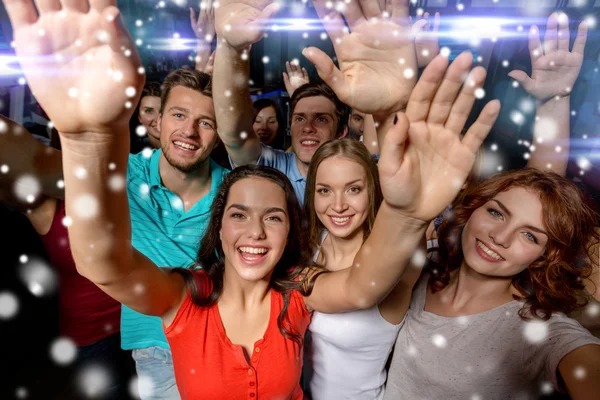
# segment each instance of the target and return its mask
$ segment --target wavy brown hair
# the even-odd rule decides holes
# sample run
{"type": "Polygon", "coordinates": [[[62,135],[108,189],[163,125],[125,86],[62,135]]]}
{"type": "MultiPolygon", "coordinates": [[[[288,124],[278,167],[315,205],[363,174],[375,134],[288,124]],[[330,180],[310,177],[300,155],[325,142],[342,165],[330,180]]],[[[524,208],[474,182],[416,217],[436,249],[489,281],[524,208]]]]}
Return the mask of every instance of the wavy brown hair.
{"type": "Polygon", "coordinates": [[[294,189],[286,176],[279,171],[272,168],[254,165],[246,165],[235,169],[225,177],[216,195],[211,207],[211,217],[205,234],[200,243],[200,248],[196,261],[197,269],[204,269],[212,281],[212,291],[208,297],[201,297],[194,276],[194,270],[179,268],[173,269],[173,272],[181,274],[184,278],[189,289],[194,304],[201,307],[210,307],[217,302],[223,290],[223,281],[225,261],[225,256],[219,234],[229,192],[233,184],[241,180],[254,177],[268,180],[278,185],[284,190],[290,227],[287,244],[282,256],[274,268],[271,280],[271,288],[283,295],[284,305],[278,317],[278,326],[281,333],[287,338],[294,340],[301,347],[304,339],[291,325],[287,313],[291,291],[296,289],[304,296],[310,295],[316,276],[306,279],[305,266],[309,265],[310,255],[306,233],[306,229],[302,229],[301,210],[294,189]]]}
{"type": "Polygon", "coordinates": [[[590,275],[592,268],[590,259],[591,244],[599,238],[594,229],[598,215],[590,206],[588,200],[575,183],[555,173],[529,168],[509,172],[494,176],[466,190],[460,201],[454,204],[454,210],[444,220],[440,228],[440,264],[433,267],[429,282],[434,292],[442,289],[449,284],[452,272],[460,268],[463,258],[461,238],[464,227],[474,211],[499,194],[514,188],[521,188],[539,194],[543,212],[543,222],[549,237],[544,253],[526,269],[512,278],[512,284],[521,294],[514,299],[526,301],[519,315],[525,319],[534,316],[547,321],[554,311],[568,313],[585,305],[587,301],[583,280],[590,275]]]}
{"type": "Polygon", "coordinates": [[[320,146],[312,157],[307,177],[304,204],[305,214],[308,221],[309,229],[309,239],[311,250],[315,253],[320,246],[322,233],[325,228],[317,216],[314,207],[314,202],[316,182],[316,174],[321,163],[328,158],[338,156],[357,163],[364,169],[367,181],[367,188],[370,208],[363,227],[364,230],[363,241],[367,239],[370,234],[373,227],[376,215],[383,198],[381,191],[377,166],[371,155],[363,144],[353,139],[347,138],[330,140],[320,146]]]}

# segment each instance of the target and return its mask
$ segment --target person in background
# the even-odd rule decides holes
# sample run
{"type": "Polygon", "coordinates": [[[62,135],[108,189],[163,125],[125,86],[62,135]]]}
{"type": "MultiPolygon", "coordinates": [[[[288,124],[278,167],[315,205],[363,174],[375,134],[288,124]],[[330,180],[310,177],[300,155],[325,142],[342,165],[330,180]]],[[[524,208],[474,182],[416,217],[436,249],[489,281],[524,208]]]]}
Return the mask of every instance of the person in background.
{"type": "Polygon", "coordinates": [[[275,101],[267,98],[263,98],[255,101],[253,104],[255,115],[253,126],[254,133],[259,137],[261,142],[276,149],[283,149],[286,127],[281,111],[275,101]]]}
{"type": "Polygon", "coordinates": [[[148,147],[152,149],[160,148],[160,132],[158,123],[158,119],[161,108],[161,90],[159,82],[147,82],[143,88],[140,101],[130,123],[130,130],[132,139],[130,153],[136,154],[148,147]]]}

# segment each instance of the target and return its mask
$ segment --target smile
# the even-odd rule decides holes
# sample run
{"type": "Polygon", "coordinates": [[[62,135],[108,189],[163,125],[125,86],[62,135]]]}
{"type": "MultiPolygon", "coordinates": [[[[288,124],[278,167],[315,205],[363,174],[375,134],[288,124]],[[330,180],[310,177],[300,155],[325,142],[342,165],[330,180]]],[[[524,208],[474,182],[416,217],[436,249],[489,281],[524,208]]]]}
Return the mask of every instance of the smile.
{"type": "Polygon", "coordinates": [[[173,142],[176,146],[185,150],[191,150],[193,151],[198,149],[198,147],[193,145],[188,144],[183,142],[177,141],[173,142]]]}
{"type": "Polygon", "coordinates": [[[311,146],[318,145],[319,142],[318,141],[310,140],[305,140],[300,142],[302,143],[300,144],[307,146],[311,146]]]}
{"type": "Polygon", "coordinates": [[[330,219],[334,225],[341,226],[345,226],[349,224],[353,216],[347,216],[341,217],[333,216],[329,216],[330,219]]]}
{"type": "Polygon", "coordinates": [[[485,253],[491,257],[499,261],[505,260],[500,256],[500,255],[493,251],[483,244],[484,243],[476,239],[477,243],[477,246],[485,253]]]}
{"type": "Polygon", "coordinates": [[[252,265],[261,263],[265,258],[270,249],[263,247],[258,247],[242,246],[237,249],[242,259],[246,264],[250,264],[252,265]]]}

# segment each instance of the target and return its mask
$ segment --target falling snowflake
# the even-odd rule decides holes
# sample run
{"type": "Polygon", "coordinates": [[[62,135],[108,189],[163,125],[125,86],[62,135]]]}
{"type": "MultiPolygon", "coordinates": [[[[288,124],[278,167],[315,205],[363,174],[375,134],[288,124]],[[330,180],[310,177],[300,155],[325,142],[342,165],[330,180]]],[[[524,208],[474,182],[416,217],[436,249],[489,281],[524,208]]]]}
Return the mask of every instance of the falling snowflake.
{"type": "Polygon", "coordinates": [[[528,321],[524,322],[524,326],[523,333],[527,341],[532,344],[540,343],[546,339],[548,335],[548,324],[543,321],[528,321]]]}
{"type": "Polygon", "coordinates": [[[13,293],[6,291],[2,291],[4,292],[0,292],[0,319],[5,320],[11,319],[18,313],[19,307],[19,302],[17,297],[13,293]]]}
{"type": "Polygon", "coordinates": [[[53,341],[50,348],[50,356],[54,362],[60,365],[68,365],[72,363],[75,359],[77,355],[77,348],[74,342],[70,338],[64,337],[60,337],[53,341]]]}

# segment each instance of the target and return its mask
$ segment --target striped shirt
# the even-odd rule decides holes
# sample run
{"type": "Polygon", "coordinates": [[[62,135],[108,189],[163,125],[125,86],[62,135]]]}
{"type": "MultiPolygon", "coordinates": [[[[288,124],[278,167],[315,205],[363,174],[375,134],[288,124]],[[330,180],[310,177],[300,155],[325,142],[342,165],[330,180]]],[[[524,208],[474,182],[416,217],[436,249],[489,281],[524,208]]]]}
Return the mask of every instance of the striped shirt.
{"type": "MultiPolygon", "coordinates": [[[[148,158],[145,152],[129,156],[127,184],[132,230],[132,245],[157,265],[163,267],[190,267],[196,258],[200,241],[204,234],[209,222],[211,205],[224,176],[228,171],[211,161],[211,191],[186,212],[179,197],[162,185],[159,170],[160,150],[154,150],[148,158]]],[[[143,315],[123,306],[121,317],[121,344],[123,349],[129,350],[157,346],[167,349],[169,348],[162,326],[161,318],[143,315]]]]}

